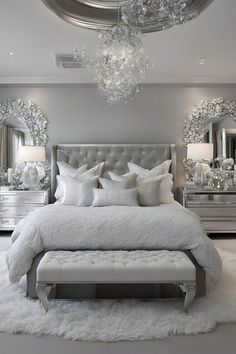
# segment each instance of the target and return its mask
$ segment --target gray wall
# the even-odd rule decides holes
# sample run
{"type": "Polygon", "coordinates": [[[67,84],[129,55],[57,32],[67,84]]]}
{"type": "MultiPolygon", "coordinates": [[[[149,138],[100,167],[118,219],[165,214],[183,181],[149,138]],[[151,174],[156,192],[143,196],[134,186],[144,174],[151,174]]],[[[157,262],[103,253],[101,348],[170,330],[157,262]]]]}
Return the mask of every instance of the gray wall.
{"type": "Polygon", "coordinates": [[[49,137],[48,150],[48,156],[51,145],[57,143],[176,143],[178,150],[178,183],[182,182],[183,173],[181,163],[184,153],[182,145],[182,136],[183,122],[187,113],[191,110],[193,105],[198,103],[203,99],[211,99],[218,96],[222,96],[232,100],[236,100],[236,85],[216,85],[204,86],[198,85],[194,86],[184,85],[145,85],[143,91],[132,102],[110,106],[101,100],[96,87],[92,85],[44,85],[36,86],[28,85],[24,86],[2,85],[0,89],[0,102],[9,97],[17,97],[27,100],[31,100],[39,106],[45,113],[49,120],[48,133],[49,137]]]}

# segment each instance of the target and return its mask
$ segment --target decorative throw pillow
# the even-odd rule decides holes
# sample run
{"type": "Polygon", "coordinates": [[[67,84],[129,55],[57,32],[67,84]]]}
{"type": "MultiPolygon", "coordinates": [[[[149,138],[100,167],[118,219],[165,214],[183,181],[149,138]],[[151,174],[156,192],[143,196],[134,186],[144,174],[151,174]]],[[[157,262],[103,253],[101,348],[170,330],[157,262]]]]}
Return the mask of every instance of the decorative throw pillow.
{"type": "Polygon", "coordinates": [[[94,191],[94,199],[92,205],[92,206],[96,207],[101,206],[138,206],[137,194],[137,190],[138,189],[134,188],[132,189],[128,189],[119,191],[115,190],[96,189],[92,190],[94,191]]]}
{"type": "Polygon", "coordinates": [[[121,176],[111,171],[109,171],[108,174],[111,179],[111,180],[119,182],[126,182],[126,187],[127,189],[131,188],[135,188],[136,186],[136,179],[137,175],[134,173],[128,173],[121,176]]]}
{"type": "Polygon", "coordinates": [[[134,173],[135,173],[138,175],[146,176],[146,177],[150,176],[167,174],[169,171],[172,160],[167,160],[154,167],[153,169],[149,170],[142,167],[132,162],[128,162],[128,166],[129,172],[134,173]]]}
{"type": "Polygon", "coordinates": [[[64,188],[64,192],[63,197],[61,203],[65,205],[70,205],[89,206],[92,204],[93,198],[93,188],[97,188],[98,179],[96,176],[81,182],[78,181],[68,176],[67,177],[63,177],[62,182],[64,188]]]}
{"type": "MultiPolygon", "coordinates": [[[[87,169],[87,165],[81,166],[81,167],[77,169],[75,175],[74,173],[73,178],[77,180],[79,182],[84,181],[89,178],[95,177],[100,177],[104,163],[104,162],[101,163],[88,170],[85,170],[87,169]]],[[[60,202],[62,202],[64,192],[63,185],[63,179],[60,177],[66,177],[62,175],[58,176],[57,177],[57,187],[56,191],[54,195],[56,199],[60,202]]],[[[74,167],[69,166],[72,168],[74,167]]],[[[70,166],[67,164],[66,164],[66,165],[70,166]]]]}
{"type": "Polygon", "coordinates": [[[96,176],[100,177],[102,173],[103,165],[104,167],[104,162],[102,162],[98,164],[97,165],[81,174],[80,173],[76,173],[74,177],[76,179],[81,181],[91,177],[96,176]]]}
{"type": "Polygon", "coordinates": [[[95,176],[82,182],[79,182],[78,191],[79,195],[78,202],[78,206],[80,206],[87,207],[92,205],[93,199],[93,189],[98,187],[98,178],[99,177],[95,176]]]}
{"type": "Polygon", "coordinates": [[[86,164],[82,166],[77,169],[71,166],[63,161],[58,161],[57,163],[59,170],[60,175],[57,176],[57,188],[54,195],[57,200],[60,202],[63,196],[63,186],[60,177],[65,176],[67,176],[74,177],[75,175],[78,176],[84,173],[87,169],[87,164],[86,164]]]}
{"type": "Polygon", "coordinates": [[[63,176],[66,176],[75,177],[73,176],[78,175],[84,173],[87,169],[87,164],[86,164],[82,166],[77,169],[73,167],[67,163],[63,161],[58,161],[57,163],[59,170],[59,174],[63,176]]]}
{"type": "Polygon", "coordinates": [[[103,189],[112,190],[122,190],[126,189],[127,182],[123,181],[123,182],[114,181],[106,178],[99,178],[99,182],[101,185],[103,189]]]}
{"type": "Polygon", "coordinates": [[[139,176],[137,177],[137,181],[138,197],[140,205],[146,206],[150,206],[159,205],[160,203],[167,204],[171,204],[174,200],[173,193],[171,192],[173,185],[172,174],[166,174],[148,178],[139,176]]]}

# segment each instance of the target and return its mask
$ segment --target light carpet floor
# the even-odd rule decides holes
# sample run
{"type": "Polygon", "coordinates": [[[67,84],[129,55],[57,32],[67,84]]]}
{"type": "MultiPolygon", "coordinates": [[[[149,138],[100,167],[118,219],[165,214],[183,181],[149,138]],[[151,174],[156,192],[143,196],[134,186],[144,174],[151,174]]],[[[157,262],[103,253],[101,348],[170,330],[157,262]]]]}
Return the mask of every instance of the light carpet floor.
{"type": "Polygon", "coordinates": [[[0,259],[0,332],[59,336],[70,340],[93,341],[124,341],[151,340],[163,338],[173,335],[205,333],[211,331],[220,323],[236,322],[236,255],[228,252],[220,251],[223,261],[223,274],[221,284],[216,288],[211,286],[207,297],[200,299],[196,299],[188,315],[184,313],[182,301],[153,301],[147,302],[130,300],[118,301],[50,301],[50,310],[46,315],[39,301],[25,298],[25,284],[24,280],[19,284],[12,285],[8,283],[7,270],[5,264],[5,254],[1,252],[0,259]]]}

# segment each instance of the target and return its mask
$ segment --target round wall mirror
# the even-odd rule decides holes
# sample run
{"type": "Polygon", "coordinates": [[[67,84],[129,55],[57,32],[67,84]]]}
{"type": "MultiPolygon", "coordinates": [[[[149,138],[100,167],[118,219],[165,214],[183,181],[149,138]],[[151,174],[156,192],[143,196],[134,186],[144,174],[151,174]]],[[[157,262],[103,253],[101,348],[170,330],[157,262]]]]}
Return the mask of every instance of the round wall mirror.
{"type": "Polygon", "coordinates": [[[9,168],[15,168],[18,161],[18,154],[20,146],[31,145],[45,146],[48,138],[46,132],[48,121],[44,114],[40,110],[37,106],[30,101],[24,101],[20,99],[9,99],[0,104],[0,168],[4,169],[9,168]]]}
{"type": "Polygon", "coordinates": [[[210,101],[205,100],[201,101],[199,105],[196,105],[191,113],[187,117],[184,123],[184,141],[185,145],[192,143],[213,143],[213,155],[214,159],[221,156],[227,158],[233,158],[236,164],[236,102],[221,98],[217,98],[210,101]]]}

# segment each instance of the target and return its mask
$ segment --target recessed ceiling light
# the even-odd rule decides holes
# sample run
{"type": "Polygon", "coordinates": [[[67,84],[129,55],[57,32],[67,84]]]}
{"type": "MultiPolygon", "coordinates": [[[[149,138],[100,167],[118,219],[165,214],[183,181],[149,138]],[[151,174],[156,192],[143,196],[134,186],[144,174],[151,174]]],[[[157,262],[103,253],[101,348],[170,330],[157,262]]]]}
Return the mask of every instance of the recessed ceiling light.
{"type": "Polygon", "coordinates": [[[207,63],[207,59],[205,58],[200,58],[199,61],[200,65],[203,65],[207,63]]]}
{"type": "Polygon", "coordinates": [[[12,62],[9,64],[12,66],[15,64],[12,62]]]}
{"type": "Polygon", "coordinates": [[[12,55],[15,53],[11,52],[9,54],[10,56],[14,56],[12,55]]]}

